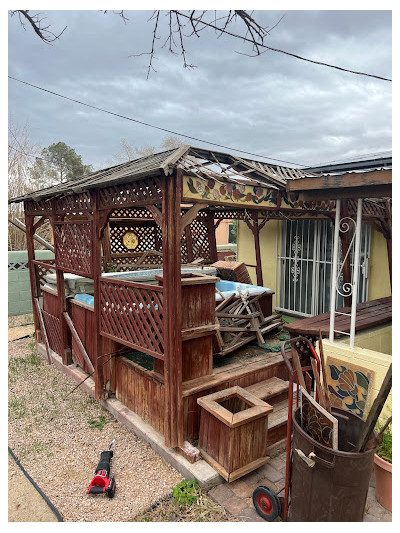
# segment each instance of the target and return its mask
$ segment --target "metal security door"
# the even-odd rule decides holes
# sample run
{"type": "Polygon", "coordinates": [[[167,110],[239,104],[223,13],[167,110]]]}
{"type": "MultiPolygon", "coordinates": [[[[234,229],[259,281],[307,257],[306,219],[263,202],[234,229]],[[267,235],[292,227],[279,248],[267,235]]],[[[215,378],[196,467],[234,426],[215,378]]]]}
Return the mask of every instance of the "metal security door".
{"type": "MultiPolygon", "coordinates": [[[[281,245],[277,258],[280,275],[279,306],[280,310],[307,316],[311,316],[329,311],[330,293],[330,284],[332,267],[333,245],[333,224],[326,220],[294,220],[282,222],[281,245]]],[[[370,227],[363,222],[362,227],[358,302],[366,301],[368,297],[368,261],[370,250],[370,227]]],[[[336,308],[343,307],[344,303],[343,295],[337,294],[336,308]]]]}

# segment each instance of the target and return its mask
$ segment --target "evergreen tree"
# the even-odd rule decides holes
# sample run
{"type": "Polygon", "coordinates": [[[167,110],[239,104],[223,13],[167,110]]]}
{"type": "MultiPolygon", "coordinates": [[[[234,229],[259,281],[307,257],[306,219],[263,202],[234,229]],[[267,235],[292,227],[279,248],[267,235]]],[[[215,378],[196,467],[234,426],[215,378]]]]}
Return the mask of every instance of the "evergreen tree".
{"type": "Polygon", "coordinates": [[[92,165],[87,165],[83,164],[81,156],[77,154],[73,148],[60,141],[49,146],[41,151],[41,157],[37,158],[33,166],[30,170],[32,180],[41,188],[57,183],[61,183],[79,178],[89,173],[93,170],[92,165]]]}

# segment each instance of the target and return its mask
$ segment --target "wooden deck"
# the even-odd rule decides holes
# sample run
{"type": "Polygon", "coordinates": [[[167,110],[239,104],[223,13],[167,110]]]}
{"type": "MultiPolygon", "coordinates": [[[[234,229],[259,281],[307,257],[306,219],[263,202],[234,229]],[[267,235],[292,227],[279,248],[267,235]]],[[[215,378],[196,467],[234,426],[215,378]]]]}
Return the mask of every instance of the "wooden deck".
{"type": "MultiPolygon", "coordinates": [[[[390,296],[358,304],[356,310],[356,332],[379,325],[392,322],[392,297],[390,296]]],[[[300,335],[318,337],[320,329],[323,337],[329,337],[330,313],[326,313],[300,320],[283,327],[294,337],[300,335]]],[[[344,315],[336,315],[335,320],[335,330],[346,333],[350,333],[350,316],[344,315]]],[[[351,307],[345,307],[337,310],[337,312],[350,314],[351,307]]],[[[340,337],[341,334],[335,332],[335,337],[340,337]]]]}

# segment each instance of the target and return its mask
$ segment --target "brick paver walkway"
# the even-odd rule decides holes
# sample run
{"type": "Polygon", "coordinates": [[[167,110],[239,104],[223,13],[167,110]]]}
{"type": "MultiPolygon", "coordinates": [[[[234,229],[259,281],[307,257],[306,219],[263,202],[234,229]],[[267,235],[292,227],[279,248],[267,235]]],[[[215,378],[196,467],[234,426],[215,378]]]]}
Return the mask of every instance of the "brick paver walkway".
{"type": "MultiPolygon", "coordinates": [[[[248,522],[265,522],[255,511],[252,499],[253,490],[260,485],[265,485],[277,492],[284,488],[285,482],[285,471],[286,451],[280,448],[267,464],[254,471],[231,483],[224,483],[210,490],[208,494],[218,503],[223,506],[234,516],[241,521],[248,522]]],[[[372,475],[366,505],[364,521],[375,522],[392,522],[392,513],[383,508],[376,500],[375,496],[374,479],[374,475],[372,475]]],[[[279,495],[284,497],[284,489],[279,495]]],[[[276,521],[280,521],[279,517],[276,521]]]]}

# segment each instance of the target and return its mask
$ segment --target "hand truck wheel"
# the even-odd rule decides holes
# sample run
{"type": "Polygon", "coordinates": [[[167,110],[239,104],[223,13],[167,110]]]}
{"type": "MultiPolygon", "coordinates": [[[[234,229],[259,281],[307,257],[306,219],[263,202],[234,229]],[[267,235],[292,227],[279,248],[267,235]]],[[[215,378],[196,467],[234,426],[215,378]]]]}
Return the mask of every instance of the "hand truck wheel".
{"type": "Polygon", "coordinates": [[[274,491],[267,486],[261,485],[254,490],[253,495],[253,503],[255,508],[257,512],[264,520],[269,521],[273,521],[280,515],[281,509],[281,504],[278,497],[274,491]]]}

